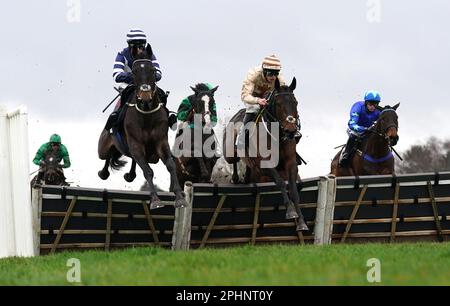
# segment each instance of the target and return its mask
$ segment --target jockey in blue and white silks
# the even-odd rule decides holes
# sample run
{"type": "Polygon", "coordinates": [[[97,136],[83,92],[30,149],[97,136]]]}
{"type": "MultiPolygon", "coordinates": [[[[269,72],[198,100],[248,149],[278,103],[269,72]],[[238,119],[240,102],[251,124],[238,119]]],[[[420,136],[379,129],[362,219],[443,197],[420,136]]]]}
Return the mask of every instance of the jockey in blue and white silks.
{"type": "Polygon", "coordinates": [[[347,133],[349,137],[339,163],[340,167],[348,167],[353,153],[356,151],[356,144],[358,139],[363,137],[367,129],[373,125],[380,115],[380,111],[376,108],[381,100],[380,94],[377,91],[371,90],[366,92],[364,97],[364,101],[359,101],[354,103],[350,111],[350,118],[348,122],[348,126],[347,133]]]}
{"type": "MultiPolygon", "coordinates": [[[[128,46],[118,53],[115,59],[113,70],[113,78],[121,92],[121,100],[116,107],[116,109],[109,117],[105,127],[106,130],[110,130],[113,126],[118,124],[120,109],[126,102],[131,90],[125,90],[129,85],[133,84],[132,66],[137,56],[144,53],[147,48],[151,48],[150,44],[148,43],[146,34],[141,29],[131,29],[127,34],[126,39],[128,46]]],[[[151,62],[154,68],[156,68],[156,76],[155,74],[156,82],[160,80],[162,76],[161,69],[157,59],[152,50],[151,62]]],[[[163,89],[157,88],[157,93],[164,105],[166,104],[167,96],[163,89]]]]}
{"type": "MultiPolygon", "coordinates": [[[[116,57],[113,69],[113,78],[116,83],[125,83],[118,86],[122,87],[132,83],[132,76],[131,69],[136,56],[141,50],[143,51],[148,46],[146,34],[142,30],[138,29],[133,29],[128,32],[127,36],[127,40],[128,46],[118,53],[116,57]]],[[[159,63],[154,53],[153,52],[151,60],[153,65],[156,70],[156,81],[159,81],[161,79],[162,75],[159,63]]]]}

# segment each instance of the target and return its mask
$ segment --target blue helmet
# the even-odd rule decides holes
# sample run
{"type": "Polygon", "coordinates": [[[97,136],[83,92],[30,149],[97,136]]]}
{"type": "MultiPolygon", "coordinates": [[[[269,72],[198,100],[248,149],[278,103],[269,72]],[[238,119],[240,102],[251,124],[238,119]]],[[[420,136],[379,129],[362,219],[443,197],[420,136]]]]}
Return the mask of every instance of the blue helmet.
{"type": "Polygon", "coordinates": [[[378,104],[381,100],[380,94],[376,91],[374,90],[370,90],[365,93],[364,99],[367,103],[368,101],[373,102],[378,102],[378,104]]]}

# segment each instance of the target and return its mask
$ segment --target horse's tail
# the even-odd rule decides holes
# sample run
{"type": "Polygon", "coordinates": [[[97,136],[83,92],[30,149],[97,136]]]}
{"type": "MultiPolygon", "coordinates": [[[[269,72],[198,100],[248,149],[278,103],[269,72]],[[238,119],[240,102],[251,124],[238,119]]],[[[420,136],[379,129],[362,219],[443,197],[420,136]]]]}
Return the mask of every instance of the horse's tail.
{"type": "Polygon", "coordinates": [[[123,160],[120,159],[122,155],[118,152],[115,154],[113,154],[112,158],[111,156],[110,165],[111,169],[115,170],[119,170],[124,167],[127,163],[127,161],[123,160]]]}

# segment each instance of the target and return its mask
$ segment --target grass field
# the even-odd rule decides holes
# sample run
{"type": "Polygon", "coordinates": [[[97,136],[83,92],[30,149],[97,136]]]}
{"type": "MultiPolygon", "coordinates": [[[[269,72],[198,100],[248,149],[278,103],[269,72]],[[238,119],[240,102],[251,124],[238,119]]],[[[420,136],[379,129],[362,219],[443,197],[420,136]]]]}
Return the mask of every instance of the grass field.
{"type": "Polygon", "coordinates": [[[368,258],[378,258],[381,263],[381,283],[374,283],[378,285],[450,285],[450,243],[425,243],[421,244],[393,244],[335,245],[320,247],[312,246],[290,246],[282,245],[260,246],[247,246],[224,249],[208,249],[179,252],[156,248],[135,248],[107,253],[100,251],[78,252],[69,252],[34,258],[12,258],[0,260],[0,285],[73,285],[65,279],[68,271],[67,260],[71,258],[79,258],[81,265],[81,284],[86,285],[374,285],[367,281],[367,273],[370,268],[366,266],[368,258]]]}

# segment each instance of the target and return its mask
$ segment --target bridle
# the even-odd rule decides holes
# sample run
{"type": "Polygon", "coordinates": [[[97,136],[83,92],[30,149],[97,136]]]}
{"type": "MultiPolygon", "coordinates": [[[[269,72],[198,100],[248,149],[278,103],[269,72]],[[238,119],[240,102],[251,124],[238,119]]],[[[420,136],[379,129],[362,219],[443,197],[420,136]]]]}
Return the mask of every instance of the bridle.
{"type": "MultiPolygon", "coordinates": [[[[369,132],[384,139],[386,142],[388,146],[397,156],[400,160],[403,160],[399,154],[396,151],[393,146],[395,145],[398,140],[398,136],[397,135],[396,140],[392,146],[391,142],[391,138],[387,135],[387,131],[391,128],[393,127],[397,129],[398,129],[398,126],[394,124],[389,125],[389,126],[384,129],[384,133],[378,131],[377,128],[378,121],[376,121],[366,130],[369,132]]],[[[386,109],[381,112],[380,116],[385,112],[390,111],[397,112],[393,109],[386,109]]]]}
{"type": "Polygon", "coordinates": [[[290,114],[286,116],[287,117],[280,121],[277,117],[275,101],[275,98],[279,96],[291,96],[295,99],[293,92],[276,92],[273,90],[268,94],[267,98],[266,98],[268,102],[267,106],[262,109],[261,113],[267,117],[269,122],[277,122],[280,124],[281,138],[282,141],[289,140],[293,140],[296,132],[288,131],[283,128],[283,122],[287,122],[289,124],[295,124],[298,126],[299,119],[297,114],[296,116],[290,114]]]}
{"type": "MultiPolygon", "coordinates": [[[[128,106],[137,108],[135,109],[143,114],[149,114],[153,113],[157,111],[161,108],[162,104],[160,102],[155,108],[148,110],[144,110],[139,106],[146,105],[150,109],[149,102],[153,101],[154,98],[158,99],[157,93],[157,87],[156,83],[153,90],[151,84],[142,84],[135,90],[135,96],[137,103],[132,104],[128,102],[128,106]],[[142,93],[150,93],[150,100],[144,100],[142,97],[142,93]]],[[[147,59],[140,59],[133,62],[133,67],[140,64],[144,65],[146,63],[150,63],[151,67],[153,68],[151,60],[147,59]]]]}

